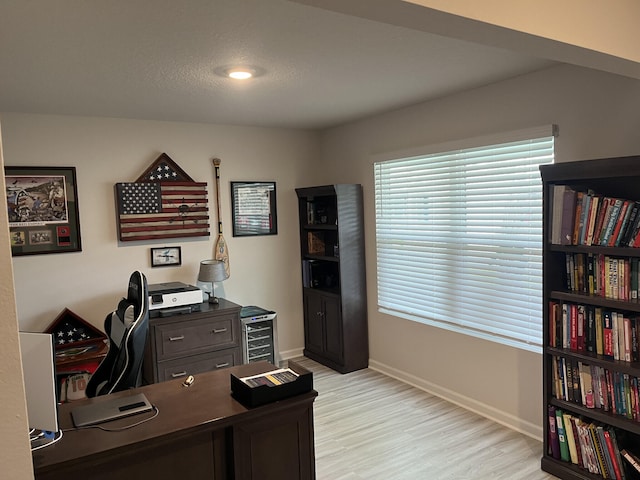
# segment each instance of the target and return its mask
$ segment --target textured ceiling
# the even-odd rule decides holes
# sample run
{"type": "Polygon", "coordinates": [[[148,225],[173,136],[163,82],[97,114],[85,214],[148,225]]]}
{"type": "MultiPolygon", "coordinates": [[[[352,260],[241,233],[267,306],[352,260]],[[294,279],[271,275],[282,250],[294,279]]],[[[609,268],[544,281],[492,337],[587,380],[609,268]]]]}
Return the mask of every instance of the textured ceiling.
{"type": "Polygon", "coordinates": [[[282,0],[55,0],[0,0],[0,111],[80,115],[299,128],[324,128],[497,81],[549,66],[551,62],[503,50],[346,15],[282,0]],[[214,70],[234,64],[249,64],[264,68],[264,74],[242,84],[219,76],[214,70]]]}

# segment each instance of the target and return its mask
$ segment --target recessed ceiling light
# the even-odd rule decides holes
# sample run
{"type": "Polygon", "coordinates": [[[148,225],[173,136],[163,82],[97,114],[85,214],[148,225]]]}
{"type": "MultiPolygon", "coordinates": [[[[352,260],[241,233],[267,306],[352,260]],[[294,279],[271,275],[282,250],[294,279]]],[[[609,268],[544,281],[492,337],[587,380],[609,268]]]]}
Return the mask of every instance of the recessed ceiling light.
{"type": "Polygon", "coordinates": [[[264,69],[259,67],[251,66],[240,66],[236,65],[234,66],[227,66],[219,67],[214,70],[216,74],[228,78],[239,80],[246,80],[264,74],[264,69]]]}
{"type": "Polygon", "coordinates": [[[245,80],[253,77],[255,73],[252,69],[241,67],[243,68],[236,68],[227,70],[228,77],[239,80],[245,80]]]}

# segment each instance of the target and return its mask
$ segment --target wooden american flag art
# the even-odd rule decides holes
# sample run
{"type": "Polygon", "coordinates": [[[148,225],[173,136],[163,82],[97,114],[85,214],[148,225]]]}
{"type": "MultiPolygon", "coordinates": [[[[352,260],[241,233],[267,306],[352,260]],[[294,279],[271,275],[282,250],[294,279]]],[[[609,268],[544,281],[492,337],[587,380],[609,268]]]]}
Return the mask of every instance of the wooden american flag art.
{"type": "Polygon", "coordinates": [[[195,182],[164,152],[135,182],[119,183],[115,184],[117,205],[119,238],[122,241],[134,241],[203,236],[209,236],[209,223],[207,189],[207,182],[195,182]]]}

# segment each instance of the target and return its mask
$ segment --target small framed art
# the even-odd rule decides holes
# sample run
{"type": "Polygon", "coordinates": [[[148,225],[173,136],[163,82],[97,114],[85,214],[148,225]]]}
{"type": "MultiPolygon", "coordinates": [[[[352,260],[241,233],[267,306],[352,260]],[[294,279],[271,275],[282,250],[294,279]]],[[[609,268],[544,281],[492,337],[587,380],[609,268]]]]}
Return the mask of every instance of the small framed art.
{"type": "Polygon", "coordinates": [[[170,247],[150,248],[151,256],[151,267],[178,266],[182,264],[181,253],[181,246],[174,246],[170,247]]]}
{"type": "Polygon", "coordinates": [[[21,167],[5,166],[5,180],[12,256],[82,251],[78,208],[76,174],[75,167],[21,167]]]}
{"type": "Polygon", "coordinates": [[[277,234],[276,182],[231,182],[232,212],[233,236],[237,237],[242,236],[273,235],[277,234]]]}

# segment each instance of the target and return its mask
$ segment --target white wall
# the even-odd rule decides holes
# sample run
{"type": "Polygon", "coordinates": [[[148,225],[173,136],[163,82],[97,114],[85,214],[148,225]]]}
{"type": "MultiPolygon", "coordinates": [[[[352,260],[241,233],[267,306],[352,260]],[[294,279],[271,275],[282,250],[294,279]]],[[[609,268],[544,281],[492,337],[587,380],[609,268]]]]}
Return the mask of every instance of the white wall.
{"type": "MultiPolygon", "coordinates": [[[[323,183],[340,182],[362,183],[364,188],[369,326],[371,366],[408,381],[538,438],[542,437],[542,360],[540,355],[457,334],[379,313],[376,302],[375,222],[372,164],[374,157],[391,152],[499,132],[554,123],[559,126],[560,134],[556,144],[556,162],[612,156],[640,155],[640,81],[575,67],[560,66],[460,94],[382,115],[324,132],[322,144],[323,183]]],[[[499,314],[500,292],[496,292],[497,314],[499,314]]]]}
{"type": "Polygon", "coordinates": [[[101,329],[104,318],[125,294],[130,273],[137,268],[145,273],[150,284],[176,280],[195,285],[200,260],[212,258],[217,231],[212,158],[221,157],[221,198],[224,233],[230,252],[231,277],[220,286],[216,284],[216,294],[242,305],[258,305],[278,312],[280,350],[300,350],[303,342],[302,314],[299,259],[293,253],[298,251],[297,201],[294,188],[313,183],[310,167],[315,164],[318,148],[318,135],[311,132],[211,125],[38,115],[2,114],[5,165],[52,165],[76,167],[83,252],[13,257],[19,323],[22,330],[43,331],[65,307],[101,329]],[[212,237],[148,242],[118,242],[114,193],[114,183],[134,181],[163,151],[195,180],[208,182],[212,237]],[[277,192],[278,234],[273,236],[233,237],[231,227],[230,180],[274,180],[277,192]],[[150,246],[181,245],[183,258],[182,267],[150,268],[150,246]]]}

